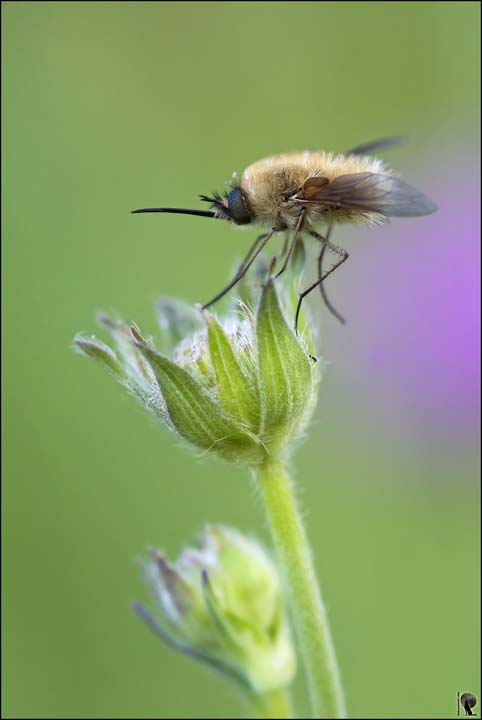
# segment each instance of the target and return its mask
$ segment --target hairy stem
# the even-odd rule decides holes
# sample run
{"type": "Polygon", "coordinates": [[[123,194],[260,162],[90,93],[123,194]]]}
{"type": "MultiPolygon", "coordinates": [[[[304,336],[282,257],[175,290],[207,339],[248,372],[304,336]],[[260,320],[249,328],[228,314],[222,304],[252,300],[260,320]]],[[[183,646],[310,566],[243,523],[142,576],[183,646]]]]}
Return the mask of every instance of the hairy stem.
{"type": "Polygon", "coordinates": [[[256,707],[257,717],[264,719],[276,719],[283,720],[293,718],[293,714],[290,694],[287,689],[278,689],[267,693],[257,698],[256,707]]]}
{"type": "Polygon", "coordinates": [[[256,469],[257,482],[263,499],[279,561],[286,581],[293,619],[305,666],[311,702],[312,716],[316,718],[345,718],[346,712],[342,687],[327,617],[316,576],[309,544],[291,484],[284,465],[272,457],[256,469]]]}

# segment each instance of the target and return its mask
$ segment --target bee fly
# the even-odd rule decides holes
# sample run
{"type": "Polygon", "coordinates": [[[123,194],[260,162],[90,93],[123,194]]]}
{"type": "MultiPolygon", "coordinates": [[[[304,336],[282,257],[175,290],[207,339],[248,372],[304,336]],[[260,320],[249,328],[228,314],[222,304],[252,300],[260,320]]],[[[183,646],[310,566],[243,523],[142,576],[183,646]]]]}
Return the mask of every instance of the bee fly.
{"type": "Polygon", "coordinates": [[[251,224],[266,229],[256,239],[231,282],[203,307],[207,308],[222,298],[246,273],[258,255],[275,233],[285,233],[285,245],[281,257],[283,263],[276,277],[280,276],[287,268],[297,241],[304,235],[309,235],[320,244],[317,281],[300,294],[295,321],[296,329],[302,302],[308,294],[318,287],[329,310],[343,323],[343,318],[330,303],[324,288],[324,281],[348,259],[348,252],[329,241],[335,223],[354,223],[371,226],[382,224],[390,217],[408,217],[428,215],[436,210],[436,205],[419,191],[401,180],[383,161],[370,155],[374,151],[401,144],[402,138],[389,138],[358,146],[343,154],[321,151],[308,151],[268,157],[249,166],[244,172],[239,183],[233,182],[229,192],[211,197],[200,195],[200,199],[211,204],[211,210],[172,208],[143,208],[132,212],[137,213],[160,212],[186,214],[223,220],[239,225],[251,224]],[[323,272],[323,260],[327,248],[338,256],[335,263],[328,271],[323,272]],[[328,228],[324,235],[319,232],[322,227],[328,228]]]}

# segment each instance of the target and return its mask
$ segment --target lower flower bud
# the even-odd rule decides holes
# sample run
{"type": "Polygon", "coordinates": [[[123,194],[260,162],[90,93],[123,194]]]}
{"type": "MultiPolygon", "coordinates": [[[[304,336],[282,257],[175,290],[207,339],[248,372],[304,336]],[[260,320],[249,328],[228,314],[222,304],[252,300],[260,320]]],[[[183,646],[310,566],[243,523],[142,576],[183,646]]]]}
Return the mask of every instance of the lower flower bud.
{"type": "Polygon", "coordinates": [[[138,612],[168,645],[215,668],[253,693],[262,694],[289,686],[295,674],[296,662],[287,620],[282,603],[281,585],[276,567],[263,548],[255,541],[244,536],[236,530],[221,526],[207,526],[198,547],[186,549],[176,563],[172,564],[160,553],[155,550],[143,565],[145,576],[157,605],[158,624],[146,610],[137,606],[138,612]]]}

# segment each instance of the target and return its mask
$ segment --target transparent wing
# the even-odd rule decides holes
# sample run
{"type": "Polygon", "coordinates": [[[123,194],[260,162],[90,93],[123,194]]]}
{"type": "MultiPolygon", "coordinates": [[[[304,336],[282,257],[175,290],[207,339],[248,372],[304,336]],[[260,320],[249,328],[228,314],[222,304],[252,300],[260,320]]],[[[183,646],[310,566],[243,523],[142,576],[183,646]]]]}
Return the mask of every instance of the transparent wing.
{"type": "Polygon", "coordinates": [[[347,151],[346,154],[359,155],[368,155],[375,151],[383,150],[405,144],[407,142],[406,138],[399,136],[392,136],[394,137],[385,138],[367,143],[359,145],[347,151]]]}
{"type": "Polygon", "coordinates": [[[309,197],[304,198],[305,202],[319,204],[325,207],[336,209],[357,209],[363,212],[376,212],[388,217],[403,217],[420,216],[432,213],[437,209],[435,204],[421,192],[398,178],[393,176],[367,172],[342,175],[319,189],[316,193],[310,192],[309,197]]]}

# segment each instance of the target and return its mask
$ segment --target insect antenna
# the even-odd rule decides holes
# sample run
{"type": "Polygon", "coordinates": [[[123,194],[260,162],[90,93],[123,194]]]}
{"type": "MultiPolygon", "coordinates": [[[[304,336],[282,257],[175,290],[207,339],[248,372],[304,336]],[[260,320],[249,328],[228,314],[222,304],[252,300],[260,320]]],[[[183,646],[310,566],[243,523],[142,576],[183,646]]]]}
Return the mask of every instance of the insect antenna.
{"type": "Polygon", "coordinates": [[[200,200],[204,202],[208,202],[215,206],[223,205],[223,200],[222,196],[218,193],[217,192],[213,192],[213,197],[205,196],[207,195],[202,194],[198,196],[200,200]]]}

